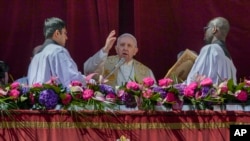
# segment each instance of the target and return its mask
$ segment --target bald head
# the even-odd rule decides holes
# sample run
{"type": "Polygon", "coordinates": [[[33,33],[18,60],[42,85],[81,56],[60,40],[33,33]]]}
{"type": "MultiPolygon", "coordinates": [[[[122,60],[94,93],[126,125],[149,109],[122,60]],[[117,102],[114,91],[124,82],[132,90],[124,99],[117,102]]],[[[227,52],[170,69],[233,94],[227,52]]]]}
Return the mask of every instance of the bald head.
{"type": "Polygon", "coordinates": [[[222,17],[217,17],[215,18],[210,21],[210,24],[214,25],[217,29],[221,32],[222,36],[226,37],[230,29],[230,25],[227,19],[226,19],[222,17]]]}

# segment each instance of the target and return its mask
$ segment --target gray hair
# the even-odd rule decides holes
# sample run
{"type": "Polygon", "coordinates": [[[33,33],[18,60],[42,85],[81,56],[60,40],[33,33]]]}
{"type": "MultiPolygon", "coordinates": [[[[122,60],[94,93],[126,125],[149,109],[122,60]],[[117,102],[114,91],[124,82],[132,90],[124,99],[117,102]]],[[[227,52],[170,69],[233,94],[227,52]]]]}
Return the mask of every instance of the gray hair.
{"type": "Polygon", "coordinates": [[[59,31],[61,34],[61,30],[66,27],[66,26],[65,22],[61,19],[56,17],[53,17],[45,19],[44,24],[44,28],[43,30],[45,38],[48,39],[46,38],[51,38],[56,30],[60,30],[59,31]]]}
{"type": "Polygon", "coordinates": [[[123,33],[125,34],[120,35],[117,40],[117,45],[119,43],[121,38],[125,37],[129,37],[134,41],[135,45],[136,48],[137,46],[137,40],[136,39],[132,34],[128,33],[123,33]]]}

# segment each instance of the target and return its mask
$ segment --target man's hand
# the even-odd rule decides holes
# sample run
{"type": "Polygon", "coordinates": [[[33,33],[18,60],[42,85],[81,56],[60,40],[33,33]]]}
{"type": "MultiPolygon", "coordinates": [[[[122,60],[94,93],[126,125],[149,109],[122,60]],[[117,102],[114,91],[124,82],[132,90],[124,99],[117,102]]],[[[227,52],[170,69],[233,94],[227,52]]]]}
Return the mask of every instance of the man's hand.
{"type": "Polygon", "coordinates": [[[112,30],[106,40],[105,46],[103,47],[103,51],[107,53],[109,52],[109,51],[112,47],[116,39],[115,35],[114,37],[115,33],[115,30],[112,30]]]}

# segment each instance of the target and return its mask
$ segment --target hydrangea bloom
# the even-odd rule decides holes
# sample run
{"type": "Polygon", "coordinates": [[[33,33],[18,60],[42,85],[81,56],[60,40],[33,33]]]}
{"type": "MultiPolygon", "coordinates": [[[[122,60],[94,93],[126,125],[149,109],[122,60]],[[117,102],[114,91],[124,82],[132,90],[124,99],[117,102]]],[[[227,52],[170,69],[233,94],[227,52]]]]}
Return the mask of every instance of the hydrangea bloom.
{"type": "Polygon", "coordinates": [[[52,109],[55,108],[56,104],[57,105],[59,97],[58,96],[53,90],[49,89],[47,90],[45,90],[41,91],[40,95],[39,96],[39,102],[40,104],[45,106],[47,110],[48,109],[52,109]]]}

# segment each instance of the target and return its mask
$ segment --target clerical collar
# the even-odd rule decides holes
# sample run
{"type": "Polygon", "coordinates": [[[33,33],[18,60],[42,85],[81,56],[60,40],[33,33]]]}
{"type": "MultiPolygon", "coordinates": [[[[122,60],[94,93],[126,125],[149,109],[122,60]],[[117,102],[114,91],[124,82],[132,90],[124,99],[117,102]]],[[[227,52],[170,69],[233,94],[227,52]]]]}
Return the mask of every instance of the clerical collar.
{"type": "Polygon", "coordinates": [[[217,44],[221,47],[224,52],[224,53],[231,61],[231,56],[228,50],[227,50],[225,42],[220,40],[217,40],[213,42],[213,43],[217,44]]]}
{"type": "Polygon", "coordinates": [[[41,48],[40,47],[40,51],[39,49],[36,54],[40,53],[47,45],[52,44],[57,44],[54,40],[50,39],[46,39],[43,44],[41,48]]]}

